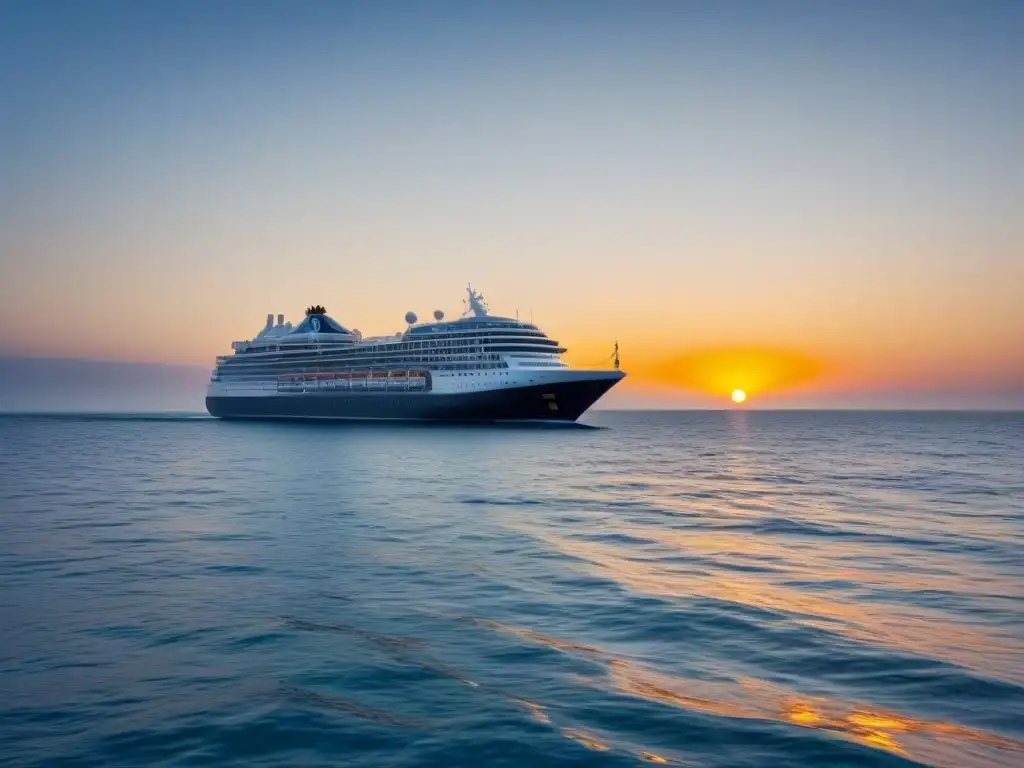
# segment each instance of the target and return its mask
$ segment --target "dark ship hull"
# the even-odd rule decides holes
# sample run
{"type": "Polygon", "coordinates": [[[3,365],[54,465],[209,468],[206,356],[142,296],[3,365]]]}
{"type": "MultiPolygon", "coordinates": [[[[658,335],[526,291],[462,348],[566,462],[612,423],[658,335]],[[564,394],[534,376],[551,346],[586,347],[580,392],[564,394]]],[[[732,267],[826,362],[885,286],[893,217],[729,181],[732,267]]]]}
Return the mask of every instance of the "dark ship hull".
{"type": "Polygon", "coordinates": [[[470,422],[525,421],[573,422],[625,375],[619,372],[609,372],[607,376],[531,386],[502,388],[462,393],[414,392],[315,392],[269,396],[207,396],[205,405],[212,416],[227,419],[344,419],[470,422]]]}

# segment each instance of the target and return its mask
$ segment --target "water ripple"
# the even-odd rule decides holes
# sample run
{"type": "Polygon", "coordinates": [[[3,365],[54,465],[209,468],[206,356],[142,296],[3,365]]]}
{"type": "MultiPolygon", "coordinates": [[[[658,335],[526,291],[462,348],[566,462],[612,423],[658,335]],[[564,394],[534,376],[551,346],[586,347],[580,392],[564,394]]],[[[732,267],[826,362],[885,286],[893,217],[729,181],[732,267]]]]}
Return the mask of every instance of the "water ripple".
{"type": "Polygon", "coordinates": [[[930,765],[964,768],[1024,765],[1024,417],[998,414],[595,414],[599,430],[357,428],[229,423],[164,415],[0,418],[0,684],[0,754],[15,765],[222,765],[341,764],[357,766],[930,765]]]}

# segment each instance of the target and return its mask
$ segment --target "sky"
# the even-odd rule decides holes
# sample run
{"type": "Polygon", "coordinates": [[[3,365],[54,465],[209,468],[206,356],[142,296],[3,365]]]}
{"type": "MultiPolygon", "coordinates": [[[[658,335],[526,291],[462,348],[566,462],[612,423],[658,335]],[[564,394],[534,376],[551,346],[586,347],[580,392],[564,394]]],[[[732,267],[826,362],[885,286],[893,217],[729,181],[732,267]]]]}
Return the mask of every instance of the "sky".
{"type": "Polygon", "coordinates": [[[727,403],[732,388],[747,389],[750,407],[1024,407],[1024,3],[1010,2],[537,2],[19,2],[0,2],[0,354],[209,366],[234,340],[253,336],[271,311],[297,320],[308,303],[323,303],[336,319],[367,334],[400,331],[405,311],[460,313],[467,281],[484,292],[493,312],[532,320],[567,347],[573,365],[595,364],[619,341],[626,380],[608,399],[624,406],[699,407],[727,403]]]}

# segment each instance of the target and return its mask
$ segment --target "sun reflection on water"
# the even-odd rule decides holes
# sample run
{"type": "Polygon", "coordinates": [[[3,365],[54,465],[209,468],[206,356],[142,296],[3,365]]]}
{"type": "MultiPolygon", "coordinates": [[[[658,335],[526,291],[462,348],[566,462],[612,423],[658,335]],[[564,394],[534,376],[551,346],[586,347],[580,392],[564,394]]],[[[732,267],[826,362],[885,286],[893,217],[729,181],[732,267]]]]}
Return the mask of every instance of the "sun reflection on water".
{"type": "MultiPolygon", "coordinates": [[[[673,707],[733,718],[770,720],[830,732],[859,743],[894,754],[938,765],[959,766],[963,763],[943,751],[939,741],[948,740],[979,744],[999,751],[1016,754],[1024,753],[1024,743],[981,730],[944,722],[912,718],[898,712],[801,694],[777,685],[750,678],[721,682],[683,678],[665,674],[591,646],[553,637],[535,630],[512,626],[489,620],[476,620],[479,625],[568,653],[585,653],[592,658],[596,655],[606,664],[607,676],[596,678],[579,677],[580,682],[599,688],[609,687],[617,693],[673,707]]],[[[577,727],[560,727],[562,735],[595,751],[607,751],[614,746],[577,727]]],[[[516,699],[538,721],[547,724],[552,722],[539,703],[516,699]]],[[[668,764],[669,758],[644,750],[629,750],[648,762],[668,764]]]]}
{"type": "MultiPolygon", "coordinates": [[[[608,628],[596,625],[577,637],[552,638],[541,629],[489,623],[490,628],[604,665],[601,673],[581,681],[606,692],[714,716],[769,721],[821,732],[928,764],[950,766],[1024,765],[1024,741],[940,718],[1003,730],[1010,712],[965,708],[990,690],[996,698],[1024,683],[1024,640],[1010,622],[1019,613],[1005,541],[1015,533],[1002,498],[979,497],[978,479],[965,477],[960,494],[943,492],[949,469],[941,456],[930,465],[901,457],[902,443],[888,453],[875,451],[874,425],[868,420],[852,432],[868,451],[829,452],[828,446],[850,439],[849,434],[813,433],[798,424],[787,433],[785,446],[765,435],[768,416],[737,410],[715,423],[714,440],[686,441],[683,421],[672,435],[673,448],[637,442],[620,449],[642,456],[578,481],[570,495],[544,500],[551,503],[495,505],[494,517],[502,527],[539,542],[543,551],[565,556],[559,566],[636,605],[637,626],[608,628]],[[761,676],[784,684],[721,676],[723,669],[765,669],[761,676]],[[950,690],[953,685],[966,691],[945,704],[927,700],[930,691],[950,690]],[[692,653],[663,659],[651,647],[672,654],[675,640],[692,644],[692,653]],[[604,634],[637,645],[602,649],[604,634]],[[749,663],[741,656],[748,649],[759,658],[749,663]]],[[[616,750],[618,737],[602,733],[590,736],[616,750]]],[[[580,729],[550,713],[557,727],[580,729]]]]}
{"type": "Polygon", "coordinates": [[[784,563],[776,544],[726,531],[678,531],[655,525],[641,526],[603,525],[602,534],[624,534],[680,553],[671,561],[656,555],[625,555],[618,546],[580,536],[568,537],[537,529],[516,528],[575,558],[577,568],[619,582],[637,591],[665,598],[702,597],[776,612],[801,625],[836,633],[854,641],[881,644],[904,652],[911,651],[984,672],[984,665],[1004,660],[1008,677],[1015,680],[1022,670],[1013,668],[1013,661],[1024,649],[1017,639],[987,634],[978,627],[962,627],[944,620],[942,633],[934,632],[935,622],[927,617],[927,610],[916,606],[913,613],[878,602],[865,606],[837,597],[837,591],[817,592],[803,587],[826,578],[855,585],[869,581],[886,584],[893,589],[935,588],[934,580],[918,584],[912,574],[898,572],[865,574],[855,563],[865,555],[854,544],[822,551],[811,544],[787,542],[784,563]]]}

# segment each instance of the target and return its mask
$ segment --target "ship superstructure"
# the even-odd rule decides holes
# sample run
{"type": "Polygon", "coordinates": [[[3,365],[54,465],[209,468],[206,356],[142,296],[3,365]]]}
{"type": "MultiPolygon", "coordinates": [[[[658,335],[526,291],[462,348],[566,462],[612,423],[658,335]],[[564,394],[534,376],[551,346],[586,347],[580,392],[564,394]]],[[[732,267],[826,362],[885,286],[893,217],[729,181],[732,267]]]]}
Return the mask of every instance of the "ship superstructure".
{"type": "Polygon", "coordinates": [[[501,421],[516,420],[574,421],[625,374],[617,369],[578,370],[570,368],[560,357],[566,350],[532,323],[491,315],[481,294],[469,287],[465,314],[450,322],[437,310],[432,322],[420,323],[413,312],[406,315],[407,329],[394,335],[364,338],[358,330],[347,328],[329,316],[322,305],[310,306],[298,326],[285,322],[283,315],[268,315],[265,327],[251,340],[233,342],[233,353],[218,358],[207,393],[207,407],[212,415],[227,418],[321,418],[501,421]]]}

